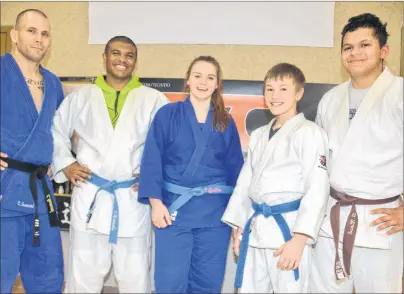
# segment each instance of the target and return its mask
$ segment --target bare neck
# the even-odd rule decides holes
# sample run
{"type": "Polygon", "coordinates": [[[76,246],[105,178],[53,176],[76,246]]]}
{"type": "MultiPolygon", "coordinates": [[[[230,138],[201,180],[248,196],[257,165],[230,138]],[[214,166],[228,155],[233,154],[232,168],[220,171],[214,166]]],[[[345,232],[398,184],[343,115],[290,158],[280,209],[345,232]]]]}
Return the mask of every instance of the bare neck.
{"type": "Polygon", "coordinates": [[[210,108],[211,99],[204,100],[200,100],[196,99],[191,96],[190,99],[192,105],[193,105],[196,116],[199,123],[204,123],[206,120],[206,118],[210,108]]]}

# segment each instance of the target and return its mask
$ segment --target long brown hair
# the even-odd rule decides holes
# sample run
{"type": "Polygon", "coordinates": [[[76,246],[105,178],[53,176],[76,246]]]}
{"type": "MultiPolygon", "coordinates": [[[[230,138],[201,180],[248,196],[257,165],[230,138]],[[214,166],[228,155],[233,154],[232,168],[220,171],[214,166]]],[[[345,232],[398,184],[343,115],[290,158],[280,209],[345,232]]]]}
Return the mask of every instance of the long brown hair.
{"type": "Polygon", "coordinates": [[[187,70],[185,79],[184,84],[184,92],[189,94],[190,92],[189,86],[186,84],[189,78],[193,67],[196,63],[201,61],[211,63],[216,69],[217,82],[218,86],[217,88],[213,93],[211,99],[213,103],[213,125],[214,129],[218,129],[222,132],[225,130],[229,122],[229,115],[225,108],[224,104],[223,95],[223,80],[221,67],[216,59],[210,56],[200,56],[193,60],[189,66],[188,70],[187,70]]]}

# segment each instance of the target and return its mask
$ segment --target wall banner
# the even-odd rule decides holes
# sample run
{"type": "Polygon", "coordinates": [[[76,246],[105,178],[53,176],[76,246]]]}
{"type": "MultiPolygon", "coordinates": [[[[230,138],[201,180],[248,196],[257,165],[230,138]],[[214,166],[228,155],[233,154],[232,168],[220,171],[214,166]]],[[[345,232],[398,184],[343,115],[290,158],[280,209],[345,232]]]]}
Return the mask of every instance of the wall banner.
{"type": "MultiPolygon", "coordinates": [[[[265,106],[263,95],[263,81],[258,81],[224,80],[224,98],[225,106],[231,114],[235,121],[239,132],[243,152],[246,152],[250,135],[252,131],[268,123],[273,117],[269,110],[265,106]]],[[[307,83],[305,87],[305,93],[298,106],[299,111],[304,113],[307,119],[314,121],[318,104],[322,96],[335,85],[329,84],[307,83]]],[[[183,100],[187,95],[183,92],[184,86],[184,79],[162,78],[141,78],[140,81],[145,85],[156,89],[162,92],[173,102],[183,100]]],[[[59,184],[54,183],[55,194],[57,201],[61,229],[68,229],[70,222],[70,198],[72,189],[71,185],[63,184],[63,190],[59,184]]],[[[90,85],[95,79],[95,77],[61,77],[64,91],[66,95],[80,88],[90,85]]]]}

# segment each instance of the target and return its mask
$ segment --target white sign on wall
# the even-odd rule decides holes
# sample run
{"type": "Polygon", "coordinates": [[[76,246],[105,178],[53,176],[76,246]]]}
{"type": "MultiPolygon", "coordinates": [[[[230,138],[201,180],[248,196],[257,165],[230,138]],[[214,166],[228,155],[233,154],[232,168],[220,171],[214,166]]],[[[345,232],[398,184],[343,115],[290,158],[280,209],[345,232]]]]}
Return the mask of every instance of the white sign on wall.
{"type": "Polygon", "coordinates": [[[319,47],[333,47],[334,25],[334,2],[89,2],[89,44],[104,44],[111,38],[118,35],[124,35],[131,38],[136,44],[219,44],[252,45],[304,46],[319,47]]]}

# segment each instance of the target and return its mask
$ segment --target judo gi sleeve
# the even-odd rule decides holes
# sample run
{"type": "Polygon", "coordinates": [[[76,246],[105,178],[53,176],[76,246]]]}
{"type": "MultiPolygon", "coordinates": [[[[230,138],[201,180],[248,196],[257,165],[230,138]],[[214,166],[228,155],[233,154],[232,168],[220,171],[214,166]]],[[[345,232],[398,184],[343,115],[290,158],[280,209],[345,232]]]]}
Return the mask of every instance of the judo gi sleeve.
{"type": "Polygon", "coordinates": [[[140,203],[147,204],[149,203],[149,198],[154,198],[162,200],[163,169],[164,132],[164,113],[158,111],[155,116],[149,129],[146,140],[141,162],[140,169],[138,196],[138,200],[140,203]]]}
{"type": "Polygon", "coordinates": [[[323,130],[312,123],[311,128],[306,128],[304,132],[297,133],[294,139],[295,148],[301,161],[302,167],[305,194],[302,199],[294,227],[292,232],[297,233],[301,233],[307,235],[315,242],[322,223],[325,216],[325,212],[329,196],[329,192],[330,188],[327,167],[327,161],[329,157],[328,144],[327,136],[323,130]]]}
{"type": "Polygon", "coordinates": [[[320,101],[318,106],[316,115],[315,119],[315,123],[321,127],[323,128],[323,121],[324,109],[323,111],[325,101],[324,96],[323,97],[320,101]]]}
{"type": "Polygon", "coordinates": [[[228,175],[228,179],[227,184],[231,186],[235,186],[244,162],[242,151],[241,147],[239,134],[237,128],[233,119],[231,119],[229,123],[229,130],[231,137],[227,154],[226,163],[226,167],[228,175]]]}
{"type": "Polygon", "coordinates": [[[239,227],[243,229],[249,217],[250,212],[252,209],[251,199],[249,197],[248,193],[249,189],[252,179],[252,151],[256,141],[256,131],[253,131],[251,135],[246,158],[239,175],[232,195],[222,218],[223,222],[229,225],[233,228],[239,227]]]}
{"type": "Polygon", "coordinates": [[[161,92],[157,91],[157,99],[155,99],[155,104],[150,116],[151,120],[150,121],[150,126],[156,114],[161,107],[169,103],[171,101],[161,92]]]}
{"type": "Polygon", "coordinates": [[[52,129],[52,133],[54,140],[54,148],[53,161],[51,166],[55,182],[60,183],[66,182],[68,180],[63,172],[63,169],[76,161],[71,152],[71,138],[73,134],[73,123],[75,119],[75,116],[79,111],[77,104],[77,98],[78,94],[77,92],[73,92],[64,99],[56,112],[53,122],[52,129]]]}
{"type": "Polygon", "coordinates": [[[403,116],[403,102],[404,98],[403,97],[403,93],[400,93],[402,94],[398,96],[400,97],[397,104],[396,108],[396,112],[395,114],[399,123],[399,127],[402,131],[404,121],[403,116]]]}
{"type": "Polygon", "coordinates": [[[64,94],[62,85],[60,81],[61,80],[57,80],[58,84],[58,88],[57,105],[57,109],[58,109],[63,101],[64,97],[64,94]]]}

